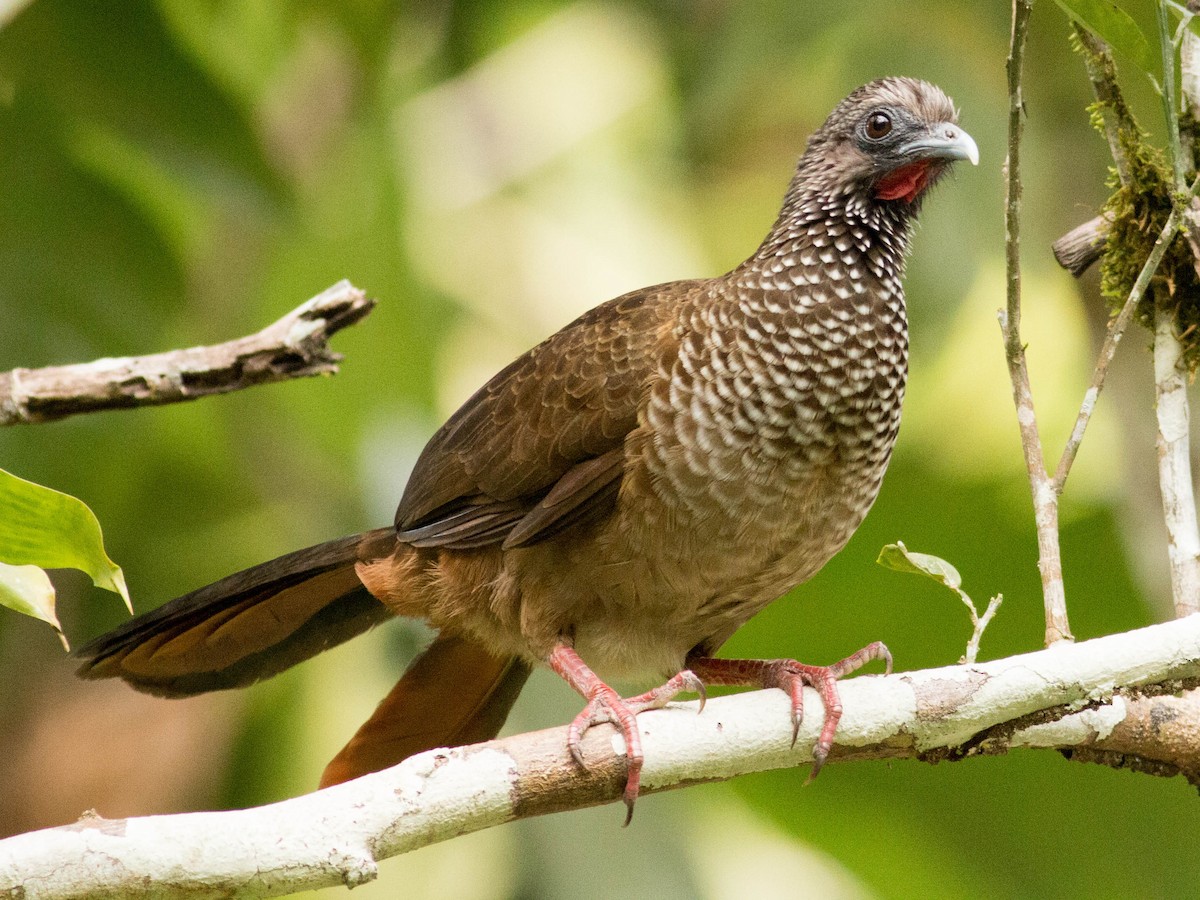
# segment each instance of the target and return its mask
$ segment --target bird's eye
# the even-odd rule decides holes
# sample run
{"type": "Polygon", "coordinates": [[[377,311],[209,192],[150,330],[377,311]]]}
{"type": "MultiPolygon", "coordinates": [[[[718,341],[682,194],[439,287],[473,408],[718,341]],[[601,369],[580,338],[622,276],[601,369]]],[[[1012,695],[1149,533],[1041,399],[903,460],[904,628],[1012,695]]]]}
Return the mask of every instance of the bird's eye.
{"type": "Polygon", "coordinates": [[[889,134],[892,129],[892,122],[889,116],[882,112],[875,112],[868,118],[865,131],[868,138],[874,140],[878,140],[889,134]]]}

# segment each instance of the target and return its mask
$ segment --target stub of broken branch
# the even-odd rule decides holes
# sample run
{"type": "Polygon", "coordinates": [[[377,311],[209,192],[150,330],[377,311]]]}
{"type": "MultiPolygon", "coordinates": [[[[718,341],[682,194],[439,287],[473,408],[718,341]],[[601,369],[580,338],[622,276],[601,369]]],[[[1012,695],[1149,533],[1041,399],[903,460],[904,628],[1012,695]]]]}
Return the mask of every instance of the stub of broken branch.
{"type": "Polygon", "coordinates": [[[1104,216],[1097,216],[1066,233],[1052,244],[1052,251],[1058,264],[1077,278],[1081,277],[1088,268],[1099,259],[1104,250],[1111,227],[1111,221],[1104,216]]]}
{"type": "Polygon", "coordinates": [[[376,302],[345,280],[316,296],[257,333],[220,344],[169,351],[146,356],[102,359],[88,363],[32,369],[16,369],[0,374],[0,426],[50,421],[81,413],[173,403],[277,381],[336,372],[341,356],[330,349],[327,341],[336,332],[363,319],[376,302]]]}
{"type": "MultiPolygon", "coordinates": [[[[587,769],[581,769],[565,750],[565,728],[520,735],[469,747],[428,751],[390,769],[299,798],[255,809],[114,820],[91,815],[71,825],[0,840],[0,896],[43,898],[279,896],[302,889],[341,884],[353,887],[376,877],[378,860],[515,819],[619,800],[625,781],[623,747],[612,727],[591,728],[582,743],[587,769]]],[[[912,758],[936,761],[1002,753],[1017,747],[1065,749],[1077,757],[1200,781],[1196,736],[1200,731],[1200,614],[1147,628],[981,664],[851,679],[840,685],[844,710],[830,761],[912,758]],[[1166,696],[1188,690],[1180,700],[1166,696]]],[[[808,687],[807,712],[793,747],[788,698],[778,689],[710,699],[702,712],[693,701],[638,716],[645,751],[644,794],[809,762],[823,723],[822,705],[808,687]]]]}

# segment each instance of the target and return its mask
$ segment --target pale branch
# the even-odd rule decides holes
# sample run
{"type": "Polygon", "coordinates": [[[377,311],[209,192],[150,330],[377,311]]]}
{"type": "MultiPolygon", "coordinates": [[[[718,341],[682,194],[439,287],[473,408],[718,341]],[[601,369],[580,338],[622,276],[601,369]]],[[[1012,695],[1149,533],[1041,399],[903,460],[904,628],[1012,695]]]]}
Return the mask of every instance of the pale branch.
{"type": "Polygon", "coordinates": [[[1194,160],[1196,125],[1195,121],[1196,105],[1194,98],[1200,98],[1200,47],[1197,46],[1200,40],[1194,33],[1190,33],[1190,26],[1195,24],[1194,18],[1200,11],[1200,2],[1189,0],[1185,7],[1187,16],[1180,24],[1184,32],[1178,39],[1180,46],[1180,79],[1182,94],[1192,110],[1192,122],[1181,134],[1185,158],[1194,160]]]}
{"type": "Polygon", "coordinates": [[[257,333],[216,345],[175,350],[146,356],[102,359],[88,363],[32,369],[16,369],[0,374],[0,426],[51,421],[80,413],[173,403],[299,377],[336,373],[341,356],[328,347],[329,336],[367,316],[376,302],[346,281],[339,282],[257,333]]]}
{"type": "Polygon", "coordinates": [[[1181,616],[1200,611],[1200,534],[1197,530],[1197,519],[1191,467],[1186,373],[1181,365],[1182,347],[1175,333],[1175,311],[1160,304],[1155,309],[1155,335],[1153,347],[1157,430],[1156,439],[1160,488],[1168,538],[1168,554],[1172,591],[1176,614],[1181,616]]]}
{"type": "MultiPolygon", "coordinates": [[[[1157,431],[1156,440],[1160,488],[1168,537],[1168,555],[1175,612],[1180,617],[1200,611],[1200,526],[1197,519],[1192,473],[1187,374],[1182,364],[1183,348],[1176,327],[1177,315],[1174,302],[1164,296],[1155,304],[1154,343],[1154,364],[1157,431]]],[[[1162,91],[1174,181],[1173,218],[1186,223],[1197,183],[1188,191],[1187,179],[1190,163],[1183,155],[1178,113],[1179,103],[1174,76],[1175,46],[1169,33],[1166,8],[1160,4],[1156,8],[1164,70],[1162,91]]],[[[1186,28],[1182,36],[1181,57],[1200,57],[1200,41],[1186,28]]],[[[1187,96],[1193,112],[1200,110],[1200,96],[1187,96]]],[[[1184,227],[1194,249],[1196,245],[1191,228],[1184,227]]],[[[1194,71],[1197,66],[1193,58],[1185,67],[1194,71]]],[[[1189,78],[1186,83],[1191,89],[1196,87],[1195,79],[1189,78]]]]}
{"type": "MultiPolygon", "coordinates": [[[[578,768],[566,751],[563,727],[456,749],[429,751],[379,773],[308,795],[255,809],[107,820],[91,812],[73,824],[0,840],[0,896],[33,900],[72,898],[269,897],[322,886],[359,884],[377,877],[377,861],[446,839],[521,818],[618,801],[625,781],[622,741],[610,726],[597,726],[583,740],[587,769],[578,768]]],[[[1075,756],[1162,774],[1181,774],[1200,784],[1200,699],[1200,615],[1168,623],[985,663],[854,679],[841,684],[844,711],[831,761],[913,758],[933,762],[1030,747],[1065,749],[1075,756]]],[[[642,775],[644,794],[725,779],[750,772],[807,765],[824,719],[817,694],[806,688],[808,714],[792,747],[788,699],[772,689],[711,699],[701,712],[694,701],[639,715],[646,759],[642,775]]],[[[838,773],[825,772],[812,791],[838,773]]]]}
{"type": "Polygon", "coordinates": [[[1034,510],[1046,622],[1045,640],[1047,645],[1072,638],[1067,615],[1058,528],[1058,496],[1046,467],[1035,411],[1024,346],[1020,336],[1021,297],[1020,222],[1022,187],[1020,168],[1020,145],[1025,112],[1022,88],[1022,71],[1032,0],[1014,0],[1009,54],[1006,63],[1009,99],[1008,140],[1005,217],[1007,305],[999,316],[1034,510]]]}

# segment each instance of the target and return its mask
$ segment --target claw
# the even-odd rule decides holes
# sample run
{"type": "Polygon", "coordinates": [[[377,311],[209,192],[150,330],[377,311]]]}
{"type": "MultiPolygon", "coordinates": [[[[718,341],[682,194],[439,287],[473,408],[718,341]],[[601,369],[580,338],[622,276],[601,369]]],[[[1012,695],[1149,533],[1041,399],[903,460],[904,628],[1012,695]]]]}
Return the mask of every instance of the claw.
{"type": "Polygon", "coordinates": [[[887,674],[892,672],[893,656],[882,642],[874,642],[846,658],[829,666],[813,666],[786,659],[770,660],[729,660],[713,658],[697,658],[690,660],[693,670],[701,672],[711,684],[756,684],[766,688],[776,687],[787,693],[791,701],[792,745],[796,743],[804,712],[803,688],[807,685],[813,687],[821,697],[826,713],[821,732],[814,746],[813,755],[814,762],[806,783],[814,779],[825,763],[832,749],[834,736],[843,711],[837,686],[838,680],[874,660],[884,660],[887,674]]]}
{"type": "Polygon", "coordinates": [[[610,687],[597,679],[589,690],[590,698],[584,709],[572,722],[568,728],[567,749],[577,765],[584,769],[588,768],[581,749],[582,738],[592,726],[603,723],[613,724],[621,733],[625,742],[627,765],[626,785],[623,794],[623,799],[627,809],[625,826],[631,821],[634,807],[640,788],[640,774],[644,760],[639,732],[636,723],[636,712],[610,687]]]}
{"type": "Polygon", "coordinates": [[[626,744],[627,775],[623,798],[627,811],[624,825],[629,825],[640,789],[640,775],[644,760],[636,715],[647,710],[660,708],[684,690],[699,693],[701,710],[706,700],[705,686],[698,676],[690,670],[682,670],[662,685],[636,697],[624,699],[587,667],[572,648],[564,644],[557,647],[549,657],[550,667],[588,700],[583,710],[568,726],[567,749],[576,764],[586,769],[581,744],[583,737],[592,726],[609,722],[620,731],[626,744]]]}
{"type": "Polygon", "coordinates": [[[567,749],[574,760],[582,769],[586,767],[580,744],[583,736],[593,723],[590,718],[593,710],[593,704],[589,703],[581,714],[574,719],[568,728],[567,741],[567,749]]]}

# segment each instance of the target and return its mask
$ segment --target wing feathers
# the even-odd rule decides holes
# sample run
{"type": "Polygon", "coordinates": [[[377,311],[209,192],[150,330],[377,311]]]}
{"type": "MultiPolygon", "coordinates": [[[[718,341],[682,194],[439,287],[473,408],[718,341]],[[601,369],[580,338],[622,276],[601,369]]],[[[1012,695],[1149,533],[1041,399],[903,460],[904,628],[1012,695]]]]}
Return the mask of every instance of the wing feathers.
{"type": "Polygon", "coordinates": [[[601,518],[611,510],[621,482],[624,440],[637,424],[639,408],[665,354],[673,355],[677,342],[676,324],[681,305],[706,283],[697,281],[660,285],[633,292],[595,308],[509,365],[472,396],[429,442],[417,463],[395,517],[401,540],[422,547],[472,548],[501,544],[506,547],[525,546],[547,538],[572,525],[601,518]]]}
{"type": "Polygon", "coordinates": [[[503,542],[504,549],[524,546],[544,540],[570,526],[599,519],[612,508],[623,475],[624,447],[617,448],[576,465],[560,478],[543,499],[530,510],[510,532],[503,542]]]}

